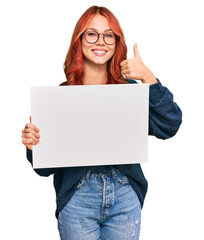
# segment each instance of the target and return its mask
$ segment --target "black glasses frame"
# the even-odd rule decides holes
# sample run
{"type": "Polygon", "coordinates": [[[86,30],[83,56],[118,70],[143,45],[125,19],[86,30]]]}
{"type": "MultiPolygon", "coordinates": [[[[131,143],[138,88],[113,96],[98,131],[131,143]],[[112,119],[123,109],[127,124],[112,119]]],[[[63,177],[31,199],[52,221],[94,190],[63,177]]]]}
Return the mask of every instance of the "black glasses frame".
{"type": "Polygon", "coordinates": [[[105,35],[109,34],[108,33],[104,33],[104,34],[96,32],[97,31],[85,31],[83,34],[85,35],[85,39],[88,43],[93,44],[97,42],[99,39],[101,34],[103,37],[103,41],[108,45],[112,45],[116,43],[118,39],[118,36],[117,35],[113,33],[115,36],[115,42],[111,44],[107,43],[105,40],[105,35]],[[92,32],[93,32],[97,34],[97,40],[93,42],[89,42],[86,37],[86,34],[88,33],[92,32]]]}

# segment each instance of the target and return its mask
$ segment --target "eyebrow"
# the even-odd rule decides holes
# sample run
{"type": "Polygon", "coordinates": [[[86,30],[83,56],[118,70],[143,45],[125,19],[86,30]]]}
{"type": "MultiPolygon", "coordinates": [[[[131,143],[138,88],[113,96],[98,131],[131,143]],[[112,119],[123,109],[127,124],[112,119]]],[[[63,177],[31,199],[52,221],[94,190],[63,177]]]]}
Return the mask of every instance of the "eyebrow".
{"type": "MultiPolygon", "coordinates": [[[[92,30],[98,32],[98,30],[94,28],[89,28],[86,30],[92,30]]],[[[102,32],[110,32],[108,31],[114,32],[110,29],[106,29],[102,32]]]]}

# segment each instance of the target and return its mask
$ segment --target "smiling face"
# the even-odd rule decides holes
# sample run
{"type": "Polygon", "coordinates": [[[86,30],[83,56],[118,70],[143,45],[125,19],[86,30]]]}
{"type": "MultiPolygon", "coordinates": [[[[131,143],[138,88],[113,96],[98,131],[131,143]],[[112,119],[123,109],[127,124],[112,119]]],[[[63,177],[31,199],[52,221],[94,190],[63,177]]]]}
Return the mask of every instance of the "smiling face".
{"type": "MultiPolygon", "coordinates": [[[[82,42],[82,51],[84,58],[84,63],[87,64],[107,65],[107,63],[111,58],[114,54],[116,46],[116,43],[112,44],[113,45],[108,45],[104,42],[103,35],[100,35],[98,41],[94,43],[90,43],[86,41],[85,35],[83,35],[82,42]]],[[[98,14],[93,17],[93,18],[88,25],[86,31],[90,31],[99,33],[101,34],[112,33],[112,31],[109,26],[107,19],[103,16],[99,14],[98,14]]]]}

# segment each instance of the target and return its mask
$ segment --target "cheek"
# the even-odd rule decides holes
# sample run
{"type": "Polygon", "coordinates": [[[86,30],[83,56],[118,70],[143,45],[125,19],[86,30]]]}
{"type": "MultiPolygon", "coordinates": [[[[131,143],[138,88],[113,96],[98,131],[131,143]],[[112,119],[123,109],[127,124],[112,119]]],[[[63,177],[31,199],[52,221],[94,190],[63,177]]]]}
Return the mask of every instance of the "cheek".
{"type": "Polygon", "coordinates": [[[111,58],[115,53],[116,47],[115,46],[113,47],[109,50],[111,55],[111,58]]]}
{"type": "Polygon", "coordinates": [[[82,54],[84,55],[86,51],[86,47],[84,43],[82,41],[82,54]]]}
{"type": "Polygon", "coordinates": [[[88,43],[87,45],[87,42],[83,43],[82,41],[81,47],[82,53],[85,58],[90,58],[91,56],[91,50],[90,52],[91,47],[88,43]]]}
{"type": "Polygon", "coordinates": [[[82,49],[82,54],[85,55],[87,54],[87,50],[89,49],[89,45],[87,43],[83,38],[81,43],[82,49]]]}

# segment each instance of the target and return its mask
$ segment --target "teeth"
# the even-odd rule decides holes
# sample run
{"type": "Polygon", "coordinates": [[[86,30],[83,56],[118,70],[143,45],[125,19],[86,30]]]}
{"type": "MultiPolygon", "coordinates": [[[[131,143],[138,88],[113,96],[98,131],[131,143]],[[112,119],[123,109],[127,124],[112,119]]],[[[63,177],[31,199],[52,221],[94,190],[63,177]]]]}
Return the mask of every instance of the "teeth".
{"type": "Polygon", "coordinates": [[[100,54],[106,53],[106,51],[93,51],[100,54]]]}

